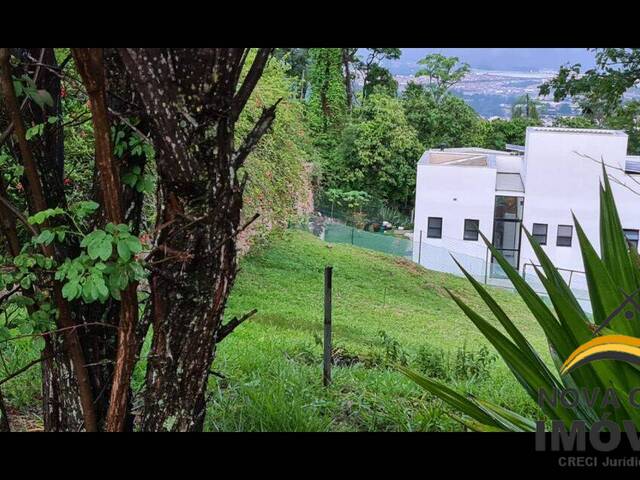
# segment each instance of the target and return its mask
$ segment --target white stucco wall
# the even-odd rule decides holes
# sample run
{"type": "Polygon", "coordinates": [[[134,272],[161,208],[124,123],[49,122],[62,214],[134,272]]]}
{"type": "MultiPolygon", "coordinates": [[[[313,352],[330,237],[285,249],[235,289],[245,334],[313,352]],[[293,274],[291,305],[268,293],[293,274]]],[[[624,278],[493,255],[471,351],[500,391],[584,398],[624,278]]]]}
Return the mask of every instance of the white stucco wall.
{"type": "Polygon", "coordinates": [[[448,251],[455,254],[467,269],[478,275],[482,274],[486,255],[486,249],[481,239],[477,241],[463,241],[464,223],[465,219],[479,219],[479,228],[488,238],[492,237],[496,174],[496,170],[488,167],[418,165],[416,193],[414,232],[414,261],[419,262],[427,268],[458,273],[460,272],[450,258],[448,251]],[[427,237],[427,217],[443,217],[442,239],[436,239],[427,237]],[[422,247],[419,251],[419,241],[422,229],[422,247]]]}
{"type": "MultiPolygon", "coordinates": [[[[558,225],[573,225],[572,210],[595,247],[599,252],[599,183],[601,179],[601,165],[576,153],[586,154],[596,159],[604,158],[605,163],[617,166],[624,165],[627,147],[627,136],[622,133],[566,132],[529,128],[527,132],[525,160],[526,164],[525,197],[523,224],[530,232],[534,223],[548,224],[547,245],[543,247],[556,266],[580,271],[584,270],[574,225],[571,248],[556,246],[558,225]]],[[[614,194],[624,228],[640,229],[640,197],[620,186],[613,185],[614,194]]],[[[523,237],[521,252],[521,270],[524,263],[533,260],[537,262],[527,239],[523,237]]],[[[610,174],[626,182],[631,182],[622,172],[611,169],[610,174]]]]}

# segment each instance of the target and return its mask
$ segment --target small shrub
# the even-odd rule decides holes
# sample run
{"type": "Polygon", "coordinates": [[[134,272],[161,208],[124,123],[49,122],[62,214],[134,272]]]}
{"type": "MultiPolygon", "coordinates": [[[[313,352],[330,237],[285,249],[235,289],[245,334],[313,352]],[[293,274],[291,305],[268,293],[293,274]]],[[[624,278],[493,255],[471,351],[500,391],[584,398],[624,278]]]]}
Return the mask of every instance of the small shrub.
{"type": "Polygon", "coordinates": [[[455,378],[463,380],[468,379],[474,379],[488,375],[490,367],[496,359],[496,355],[490,352],[490,350],[484,345],[477,350],[467,350],[465,345],[457,350],[453,367],[453,373],[455,378]]]}
{"type": "MultiPolygon", "coordinates": [[[[285,352],[285,356],[290,360],[307,365],[317,365],[323,363],[322,342],[322,338],[314,333],[314,344],[305,343],[297,346],[291,351],[285,352]],[[317,347],[321,347],[319,351],[317,347]]],[[[359,355],[351,353],[344,347],[338,344],[332,346],[331,360],[333,366],[346,367],[351,366],[363,362],[359,355]]]]}
{"type": "Polygon", "coordinates": [[[322,360],[321,355],[316,352],[313,345],[309,345],[307,342],[298,346],[294,350],[285,352],[285,357],[293,361],[307,365],[315,365],[319,364],[322,360]]]}
{"type": "Polygon", "coordinates": [[[396,363],[402,365],[407,365],[408,361],[406,353],[399,342],[394,338],[389,335],[384,330],[380,330],[378,333],[381,338],[381,341],[383,349],[384,361],[388,363],[396,363]]]}
{"type": "Polygon", "coordinates": [[[418,370],[431,378],[443,379],[447,379],[450,377],[449,373],[447,356],[444,350],[427,344],[425,344],[419,348],[414,362],[418,370]]]}
{"type": "Polygon", "coordinates": [[[431,378],[443,380],[474,380],[488,375],[490,367],[497,358],[485,345],[476,350],[468,350],[465,345],[456,349],[455,353],[451,354],[438,347],[434,347],[428,344],[420,347],[414,360],[415,367],[422,373],[431,378]]]}

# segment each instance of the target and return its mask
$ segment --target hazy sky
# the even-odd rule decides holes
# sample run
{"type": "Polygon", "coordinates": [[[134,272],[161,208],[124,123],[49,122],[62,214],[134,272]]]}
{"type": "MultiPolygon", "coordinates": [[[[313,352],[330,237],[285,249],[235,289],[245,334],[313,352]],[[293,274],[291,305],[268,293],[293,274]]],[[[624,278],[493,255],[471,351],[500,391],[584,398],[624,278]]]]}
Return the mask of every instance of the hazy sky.
{"type": "Polygon", "coordinates": [[[562,65],[568,63],[581,63],[583,67],[592,67],[594,63],[594,53],[584,48],[404,48],[401,59],[390,64],[391,69],[396,73],[410,73],[415,67],[415,62],[429,53],[440,53],[447,56],[458,56],[461,61],[469,63],[472,68],[480,69],[499,70],[535,71],[544,70],[556,70],[562,65]]]}

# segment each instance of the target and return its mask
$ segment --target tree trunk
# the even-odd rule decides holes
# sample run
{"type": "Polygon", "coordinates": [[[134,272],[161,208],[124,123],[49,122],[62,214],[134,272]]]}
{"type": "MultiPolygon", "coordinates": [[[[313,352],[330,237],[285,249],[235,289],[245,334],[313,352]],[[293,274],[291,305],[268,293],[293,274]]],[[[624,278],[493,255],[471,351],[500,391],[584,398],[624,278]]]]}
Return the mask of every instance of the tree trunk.
{"type": "MultiPolygon", "coordinates": [[[[39,172],[30,146],[26,139],[26,131],[20,108],[15,93],[12,80],[9,49],[0,47],[0,84],[9,118],[11,119],[19,147],[21,161],[23,165],[27,182],[25,189],[28,193],[28,199],[31,212],[37,212],[48,208],[39,172]]],[[[75,376],[77,380],[78,395],[82,409],[84,426],[87,431],[97,431],[97,422],[90,379],[88,374],[83,350],[76,330],[74,324],[68,304],[61,294],[61,287],[58,282],[54,282],[53,297],[58,310],[57,324],[59,328],[67,328],[63,335],[65,347],[75,376]]],[[[56,256],[53,248],[44,246],[44,253],[51,257],[56,256]]],[[[56,377],[52,377],[49,386],[53,386],[56,377]]],[[[71,386],[71,381],[66,384],[71,386]]]]}
{"type": "Polygon", "coordinates": [[[3,395],[0,389],[0,432],[11,432],[8,415],[3,395]]]}
{"type": "Polygon", "coordinates": [[[147,260],[152,269],[150,314],[153,327],[153,339],[148,361],[142,427],[145,431],[197,431],[203,428],[207,381],[226,301],[236,275],[236,236],[240,230],[240,216],[244,183],[237,174],[246,157],[275,118],[275,106],[265,110],[240,149],[234,150],[235,123],[264,68],[272,49],[260,49],[239,88],[239,81],[248,52],[244,49],[151,49],[120,49],[121,57],[144,106],[155,148],[160,187],[160,212],[153,251],[147,260]]]}

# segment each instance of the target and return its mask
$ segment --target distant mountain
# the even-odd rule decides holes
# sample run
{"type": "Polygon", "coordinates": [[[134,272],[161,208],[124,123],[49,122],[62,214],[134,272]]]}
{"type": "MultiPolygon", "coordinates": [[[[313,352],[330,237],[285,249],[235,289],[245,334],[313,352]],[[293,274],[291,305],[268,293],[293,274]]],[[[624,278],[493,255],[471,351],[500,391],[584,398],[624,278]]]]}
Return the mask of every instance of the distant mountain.
{"type": "Polygon", "coordinates": [[[402,52],[402,57],[398,60],[386,62],[387,66],[393,74],[400,75],[413,74],[418,68],[417,61],[430,53],[438,53],[448,56],[458,56],[460,60],[469,64],[473,69],[516,71],[526,72],[551,70],[556,72],[562,64],[582,63],[583,68],[590,68],[594,66],[594,53],[584,48],[404,48],[402,52]]]}

